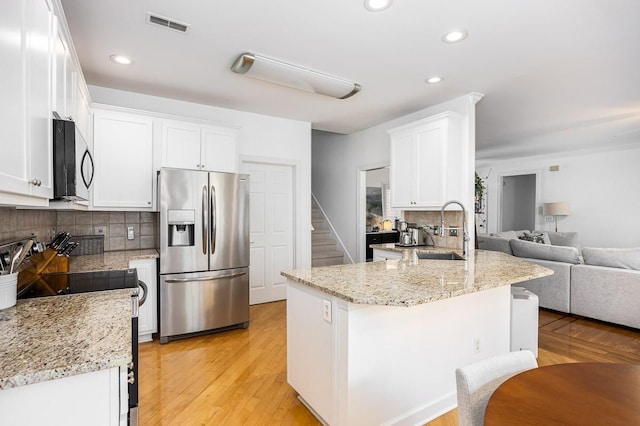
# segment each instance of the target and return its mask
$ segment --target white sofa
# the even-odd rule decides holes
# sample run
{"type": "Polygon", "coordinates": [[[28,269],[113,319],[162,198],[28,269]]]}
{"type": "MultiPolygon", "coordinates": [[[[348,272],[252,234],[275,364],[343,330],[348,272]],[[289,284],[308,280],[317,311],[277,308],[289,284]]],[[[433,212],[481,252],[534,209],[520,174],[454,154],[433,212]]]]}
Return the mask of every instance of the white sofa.
{"type": "MultiPolygon", "coordinates": [[[[622,249],[596,248],[584,248],[580,250],[577,243],[577,233],[572,238],[573,246],[563,246],[551,244],[542,244],[511,238],[507,240],[510,253],[553,270],[554,275],[517,284],[538,295],[540,306],[546,308],[640,329],[640,248],[622,249]]],[[[486,236],[478,235],[479,249],[506,251],[505,238],[498,236],[486,236]]],[[[554,237],[549,232],[549,236],[552,242],[554,237]]],[[[563,242],[569,241],[565,234],[563,242]]]]}

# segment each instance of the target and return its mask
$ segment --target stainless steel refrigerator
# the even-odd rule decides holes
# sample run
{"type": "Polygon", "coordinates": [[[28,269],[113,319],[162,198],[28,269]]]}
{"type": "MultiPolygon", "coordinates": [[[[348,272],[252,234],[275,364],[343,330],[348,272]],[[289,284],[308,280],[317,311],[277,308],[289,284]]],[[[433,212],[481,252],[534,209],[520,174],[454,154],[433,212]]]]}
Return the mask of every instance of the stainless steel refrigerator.
{"type": "Polygon", "coordinates": [[[159,331],[161,343],[166,343],[171,339],[233,326],[248,327],[249,318],[249,175],[170,169],[162,169],[159,174],[160,225],[160,252],[159,331]]]}

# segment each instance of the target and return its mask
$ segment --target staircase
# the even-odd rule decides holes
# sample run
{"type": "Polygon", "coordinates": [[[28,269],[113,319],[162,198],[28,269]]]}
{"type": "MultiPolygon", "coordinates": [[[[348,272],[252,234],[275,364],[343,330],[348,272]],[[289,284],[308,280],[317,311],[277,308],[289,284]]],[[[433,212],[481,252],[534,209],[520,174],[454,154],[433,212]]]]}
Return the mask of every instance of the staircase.
{"type": "Polygon", "coordinates": [[[336,242],[331,236],[331,232],[320,209],[314,207],[312,210],[312,224],[314,228],[312,232],[312,267],[344,264],[344,256],[343,252],[339,251],[336,246],[336,242]]]}

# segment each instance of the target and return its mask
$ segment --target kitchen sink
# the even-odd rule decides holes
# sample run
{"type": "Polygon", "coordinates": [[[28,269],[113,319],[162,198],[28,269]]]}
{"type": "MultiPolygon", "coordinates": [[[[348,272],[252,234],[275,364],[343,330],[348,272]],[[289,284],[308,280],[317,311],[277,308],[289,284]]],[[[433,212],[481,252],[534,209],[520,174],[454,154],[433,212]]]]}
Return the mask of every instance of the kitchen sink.
{"type": "Polygon", "coordinates": [[[422,253],[418,252],[416,256],[420,259],[443,260],[465,260],[464,258],[456,253],[452,252],[448,253],[422,253]]]}

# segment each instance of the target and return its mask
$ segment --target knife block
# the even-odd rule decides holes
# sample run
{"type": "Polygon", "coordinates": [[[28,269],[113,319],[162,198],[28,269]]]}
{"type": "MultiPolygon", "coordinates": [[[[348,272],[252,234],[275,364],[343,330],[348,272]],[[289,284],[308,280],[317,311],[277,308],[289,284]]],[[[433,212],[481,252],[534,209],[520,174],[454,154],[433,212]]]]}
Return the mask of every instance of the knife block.
{"type": "Polygon", "coordinates": [[[66,256],[57,256],[58,252],[54,249],[48,248],[42,253],[36,253],[29,258],[30,265],[26,268],[19,272],[18,279],[18,292],[31,285],[38,280],[40,274],[68,272],[69,270],[69,258],[66,256]]]}

